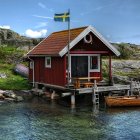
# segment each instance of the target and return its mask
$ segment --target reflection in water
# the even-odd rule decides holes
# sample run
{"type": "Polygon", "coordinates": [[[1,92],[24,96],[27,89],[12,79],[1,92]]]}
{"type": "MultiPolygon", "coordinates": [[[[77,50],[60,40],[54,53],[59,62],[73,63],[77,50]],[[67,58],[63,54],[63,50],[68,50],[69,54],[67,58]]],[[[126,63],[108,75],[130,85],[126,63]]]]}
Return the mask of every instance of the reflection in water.
{"type": "Polygon", "coordinates": [[[1,132],[0,140],[82,140],[92,140],[96,139],[103,140],[122,140],[126,139],[130,140],[132,139],[136,140],[140,139],[140,108],[122,108],[116,109],[118,108],[108,109],[101,108],[98,111],[95,107],[79,105],[77,108],[63,107],[65,106],[60,105],[55,101],[45,101],[40,98],[33,98],[33,99],[23,103],[1,104],[0,107],[0,134],[1,132]]]}

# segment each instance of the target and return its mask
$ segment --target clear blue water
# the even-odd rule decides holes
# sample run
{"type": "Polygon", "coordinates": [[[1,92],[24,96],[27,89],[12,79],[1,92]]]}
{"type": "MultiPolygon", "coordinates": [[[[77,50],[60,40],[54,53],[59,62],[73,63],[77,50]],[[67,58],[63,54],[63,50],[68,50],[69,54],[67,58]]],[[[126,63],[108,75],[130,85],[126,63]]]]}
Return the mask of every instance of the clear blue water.
{"type": "Polygon", "coordinates": [[[87,106],[79,105],[76,109],[72,109],[69,107],[65,107],[61,105],[54,101],[53,102],[49,101],[45,101],[39,98],[35,98],[21,103],[16,103],[0,104],[0,140],[127,140],[140,140],[140,108],[115,108],[111,109],[102,107],[101,106],[99,111],[94,109],[95,108],[91,106],[87,106]]]}

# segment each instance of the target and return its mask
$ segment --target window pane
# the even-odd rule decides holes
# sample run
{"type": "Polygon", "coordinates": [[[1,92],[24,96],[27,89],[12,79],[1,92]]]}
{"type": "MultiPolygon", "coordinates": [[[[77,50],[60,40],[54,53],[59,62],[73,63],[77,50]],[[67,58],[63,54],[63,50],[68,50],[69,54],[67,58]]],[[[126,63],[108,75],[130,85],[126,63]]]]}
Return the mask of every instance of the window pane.
{"type": "Polygon", "coordinates": [[[33,63],[34,62],[30,61],[30,69],[33,69],[33,63]]]}
{"type": "Polygon", "coordinates": [[[98,56],[91,56],[90,59],[90,69],[98,69],[98,56]]]}
{"type": "Polygon", "coordinates": [[[47,65],[50,65],[50,59],[47,58],[47,65]]]}
{"type": "Polygon", "coordinates": [[[51,57],[45,57],[45,67],[50,68],[51,68],[51,57]]]}

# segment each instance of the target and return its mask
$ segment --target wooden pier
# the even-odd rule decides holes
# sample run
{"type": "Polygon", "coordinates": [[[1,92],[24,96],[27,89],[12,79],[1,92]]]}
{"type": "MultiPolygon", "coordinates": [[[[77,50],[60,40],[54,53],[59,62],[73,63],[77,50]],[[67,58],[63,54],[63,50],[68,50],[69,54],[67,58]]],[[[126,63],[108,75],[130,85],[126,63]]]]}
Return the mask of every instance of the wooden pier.
{"type": "Polygon", "coordinates": [[[94,82],[93,87],[85,88],[70,89],[70,91],[65,93],[62,93],[62,96],[66,96],[70,95],[71,97],[71,103],[74,104],[75,104],[75,95],[84,94],[92,94],[92,98],[93,104],[99,105],[99,94],[103,93],[104,92],[109,92],[107,93],[111,92],[113,95],[113,91],[125,91],[128,96],[131,95],[133,95],[133,91],[137,91],[140,95],[140,82],[133,81],[129,82],[131,83],[127,85],[115,84],[112,86],[97,86],[96,81],[95,79],[94,82]]]}
{"type": "MultiPolygon", "coordinates": [[[[80,87],[81,88],[67,88],[63,89],[65,88],[60,89],[60,86],[58,89],[62,91],[59,95],[62,97],[69,96],[71,96],[71,104],[72,106],[75,105],[76,102],[75,97],[76,95],[85,94],[92,94],[92,101],[94,105],[99,105],[99,95],[102,93],[106,92],[110,93],[110,91],[113,95],[113,91],[125,91],[128,96],[131,95],[133,95],[133,91],[137,91],[139,94],[140,96],[140,82],[132,81],[131,80],[130,84],[124,85],[119,84],[115,84],[112,86],[100,86],[102,85],[98,86],[95,79],[92,87],[85,88],[84,86],[84,88],[80,87]]],[[[33,91],[39,94],[43,94],[45,91],[45,87],[49,86],[47,85],[42,83],[43,87],[44,88],[40,89],[39,90],[37,82],[34,90],[33,88],[33,91]]],[[[54,90],[52,86],[51,90],[54,92],[51,92],[51,99],[54,99],[55,94],[55,90],[58,88],[56,86],[54,90]]]]}

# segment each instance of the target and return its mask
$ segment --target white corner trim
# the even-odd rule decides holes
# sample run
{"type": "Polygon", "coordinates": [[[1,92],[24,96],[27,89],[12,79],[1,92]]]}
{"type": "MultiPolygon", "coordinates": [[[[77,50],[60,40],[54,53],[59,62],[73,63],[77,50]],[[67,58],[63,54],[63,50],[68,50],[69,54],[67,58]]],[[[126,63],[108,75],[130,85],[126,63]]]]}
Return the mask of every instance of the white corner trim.
{"type": "MultiPolygon", "coordinates": [[[[119,56],[120,54],[120,52],[106,40],[99,32],[97,32],[95,28],[90,25],[91,26],[89,26],[83,31],[72,41],[71,41],[70,45],[70,49],[71,49],[85,36],[90,32],[91,32],[105,44],[116,56],[119,56]]],[[[62,49],[59,53],[59,54],[61,57],[65,55],[67,53],[68,49],[68,45],[63,48],[65,49],[62,49]]]]}

